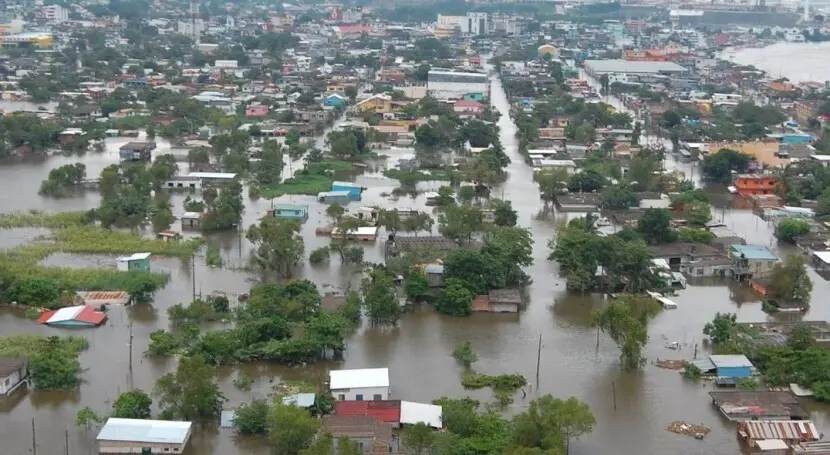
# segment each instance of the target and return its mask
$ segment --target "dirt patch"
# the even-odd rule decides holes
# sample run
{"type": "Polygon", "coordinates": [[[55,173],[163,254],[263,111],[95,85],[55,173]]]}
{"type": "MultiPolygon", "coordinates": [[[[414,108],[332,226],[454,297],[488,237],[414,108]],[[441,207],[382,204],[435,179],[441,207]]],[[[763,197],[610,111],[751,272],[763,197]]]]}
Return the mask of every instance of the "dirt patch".
{"type": "Polygon", "coordinates": [[[753,156],[759,163],[773,167],[785,166],[790,163],[790,160],[782,159],[775,156],[780,144],[776,141],[759,141],[747,142],[737,141],[735,142],[712,142],[707,144],[708,148],[712,153],[717,153],[721,148],[726,148],[738,151],[753,156]]]}
{"type": "Polygon", "coordinates": [[[692,424],[681,421],[675,421],[670,424],[667,429],[671,432],[688,436],[694,437],[697,439],[703,439],[712,430],[704,425],[692,424]]]}

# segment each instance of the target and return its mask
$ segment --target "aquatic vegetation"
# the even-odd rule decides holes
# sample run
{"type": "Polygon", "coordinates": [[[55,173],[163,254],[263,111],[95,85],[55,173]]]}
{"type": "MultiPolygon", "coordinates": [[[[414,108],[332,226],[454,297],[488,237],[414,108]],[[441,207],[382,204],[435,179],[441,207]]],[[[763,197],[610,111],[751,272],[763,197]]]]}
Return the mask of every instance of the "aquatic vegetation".
{"type": "Polygon", "coordinates": [[[40,227],[54,229],[66,228],[72,226],[79,226],[88,224],[92,221],[88,211],[75,211],[50,213],[34,210],[26,212],[18,212],[0,213],[0,228],[5,229],[33,227],[40,227]]]}

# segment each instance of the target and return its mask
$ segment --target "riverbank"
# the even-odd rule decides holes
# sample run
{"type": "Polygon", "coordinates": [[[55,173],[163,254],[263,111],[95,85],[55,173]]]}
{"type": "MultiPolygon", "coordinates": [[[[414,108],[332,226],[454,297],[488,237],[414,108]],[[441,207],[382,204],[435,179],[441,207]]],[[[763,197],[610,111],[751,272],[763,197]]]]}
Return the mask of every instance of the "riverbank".
{"type": "Polygon", "coordinates": [[[782,42],[759,48],[726,48],[718,57],[737,64],[754,66],[760,70],[764,71],[772,78],[786,78],[795,83],[813,81],[823,82],[830,80],[830,61],[827,57],[830,53],[830,42],[814,43],[793,43],[782,42]]]}

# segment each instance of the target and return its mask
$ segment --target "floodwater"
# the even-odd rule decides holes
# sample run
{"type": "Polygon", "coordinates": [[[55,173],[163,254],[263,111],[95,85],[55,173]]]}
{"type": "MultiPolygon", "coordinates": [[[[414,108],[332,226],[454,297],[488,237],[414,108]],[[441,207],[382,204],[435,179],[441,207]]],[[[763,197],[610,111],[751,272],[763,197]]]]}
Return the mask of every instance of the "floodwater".
{"type": "MultiPolygon", "coordinates": [[[[493,78],[491,100],[502,114],[499,123],[502,144],[512,161],[507,182],[495,192],[512,201],[519,214],[519,225],[530,228],[535,238],[534,265],[527,270],[534,282],[527,290],[529,305],[518,315],[476,314],[464,319],[438,315],[426,307],[406,314],[397,328],[362,328],[349,338],[344,361],[315,364],[306,368],[288,368],[269,363],[220,368],[219,380],[231,407],[249,399],[266,395],[279,379],[304,379],[320,383],[331,368],[389,367],[394,398],[426,402],[441,396],[473,396],[487,402],[492,398],[488,391],[464,392],[459,382],[462,371],[450,354],[461,341],[470,340],[481,358],[473,367],[484,374],[521,373],[533,384],[525,400],[519,396],[506,413],[521,412],[533,397],[547,393],[563,398],[575,396],[589,404],[598,420],[595,432],[571,444],[572,454],[726,454],[738,451],[734,427],[723,420],[710,403],[708,385],[684,381],[679,374],[649,365],[639,372],[620,372],[617,347],[605,336],[599,336],[589,325],[591,312],[605,303],[600,296],[569,296],[555,264],[547,261],[548,247],[559,214],[545,214],[530,169],[519,155],[505,95],[498,80],[493,78]],[[712,426],[713,432],[702,441],[666,432],[667,425],[677,419],[712,426]],[[232,386],[233,379],[244,373],[257,379],[251,392],[240,392],[232,386]],[[536,376],[537,344],[543,337],[538,383],[536,376]]],[[[166,308],[176,303],[190,301],[194,280],[189,263],[168,259],[156,259],[152,268],[171,273],[171,284],[158,292],[153,303],[129,309],[114,308],[106,325],[93,330],[75,331],[46,328],[15,313],[0,312],[0,334],[79,334],[90,338],[90,349],[81,355],[85,382],[74,392],[26,391],[0,403],[0,438],[3,455],[31,454],[33,418],[36,428],[37,453],[41,455],[63,454],[65,433],[68,428],[69,454],[93,454],[95,430],[88,433],[74,426],[76,411],[85,405],[106,414],[117,394],[135,386],[150,391],[157,377],[175,368],[175,361],[144,358],[150,332],[168,327],[166,308]],[[129,328],[132,319],[134,342],[130,370],[129,328]]],[[[648,359],[692,359],[694,343],[700,343],[702,326],[717,312],[737,312],[739,321],[766,321],[758,299],[744,289],[726,282],[692,284],[675,298],[680,308],[660,313],[651,323],[648,359]],[[664,347],[675,340],[685,344],[679,353],[664,347]]],[[[37,196],[38,185],[52,167],[80,160],[87,164],[91,176],[117,160],[117,140],[109,139],[107,152],[77,158],[51,157],[47,162],[0,165],[0,211],[35,209],[55,211],[96,207],[99,198],[93,192],[72,199],[52,200],[37,196]]],[[[191,454],[266,454],[267,446],[260,440],[235,437],[230,430],[210,428],[197,430],[188,449],[191,454]]],[[[249,273],[206,267],[202,256],[195,259],[195,288],[205,295],[219,289],[232,295],[247,291],[256,277],[249,273]]],[[[728,195],[717,199],[715,216],[752,243],[770,244],[771,227],[747,210],[734,208],[728,195]]],[[[397,184],[374,173],[354,177],[366,190],[363,204],[425,209],[423,197],[393,201],[386,196],[397,184]]],[[[303,267],[298,274],[319,283],[324,291],[347,286],[358,278],[355,268],[341,267],[336,259],[329,265],[303,267]]],[[[303,228],[307,252],[328,241],[314,236],[314,228],[327,222],[323,207],[307,196],[286,196],[275,201],[309,204],[310,218],[303,228]]],[[[237,233],[210,238],[222,247],[223,256],[233,264],[243,263],[251,246],[237,233]]],[[[50,258],[48,263],[96,267],[113,265],[112,258],[59,256],[50,258]]],[[[3,233],[1,247],[13,246],[43,231],[17,230],[3,233]]],[[[264,214],[271,201],[249,202],[245,215],[246,227],[264,214]]],[[[366,259],[377,263],[383,259],[381,242],[366,247],[366,259]]],[[[816,300],[807,319],[828,319],[830,311],[816,300]]],[[[825,281],[813,273],[816,297],[830,290],[825,281]]],[[[823,411],[812,416],[825,434],[830,423],[823,411]]],[[[668,160],[667,167],[692,172],[688,165],[668,160]]],[[[180,212],[184,195],[176,195],[173,203],[180,212]]],[[[162,154],[167,145],[159,142],[162,154]]]]}
{"type": "Polygon", "coordinates": [[[761,48],[729,49],[722,56],[735,63],[753,66],[768,73],[773,78],[785,77],[794,83],[801,82],[814,81],[821,82],[830,81],[830,61],[826,58],[830,50],[830,43],[788,43],[784,42],[761,48]]]}

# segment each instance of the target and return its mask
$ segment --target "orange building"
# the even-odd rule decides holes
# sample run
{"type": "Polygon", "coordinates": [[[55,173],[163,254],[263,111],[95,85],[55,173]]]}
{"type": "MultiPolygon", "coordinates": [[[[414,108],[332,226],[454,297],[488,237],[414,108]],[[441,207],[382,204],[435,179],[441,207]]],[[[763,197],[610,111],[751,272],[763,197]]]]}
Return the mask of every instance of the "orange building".
{"type": "Polygon", "coordinates": [[[780,179],[774,176],[770,176],[746,174],[736,176],[734,185],[740,195],[745,196],[764,195],[773,194],[780,179]]]}

